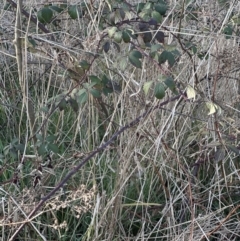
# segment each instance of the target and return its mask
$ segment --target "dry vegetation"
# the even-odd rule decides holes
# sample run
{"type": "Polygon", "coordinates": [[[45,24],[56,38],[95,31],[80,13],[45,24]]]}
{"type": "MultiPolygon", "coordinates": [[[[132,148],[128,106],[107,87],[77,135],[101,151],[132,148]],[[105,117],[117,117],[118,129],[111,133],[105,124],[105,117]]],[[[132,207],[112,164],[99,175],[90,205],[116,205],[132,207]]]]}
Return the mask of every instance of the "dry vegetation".
{"type": "MultiPolygon", "coordinates": [[[[0,165],[0,240],[81,240],[85,241],[118,240],[167,240],[171,241],[200,240],[240,240],[240,209],[239,134],[240,89],[239,82],[239,33],[240,18],[238,1],[231,0],[207,1],[167,1],[168,9],[155,29],[151,28],[153,34],[159,30],[165,35],[164,44],[159,41],[164,48],[176,54],[172,67],[169,60],[161,63],[151,55],[139,28],[142,18],[137,18],[136,7],[138,1],[113,1],[92,0],[68,2],[62,12],[54,11],[54,15],[49,23],[39,25],[34,20],[45,3],[34,1],[18,1],[16,5],[11,0],[1,1],[0,24],[1,39],[0,46],[0,165]],[[114,21],[120,32],[130,27],[139,37],[128,42],[112,43],[116,39],[108,37],[114,21]],[[166,89],[164,98],[156,98],[156,83],[163,80],[165,75],[174,79],[173,91],[166,89]],[[133,47],[142,54],[141,68],[136,68],[128,59],[129,53],[133,47]],[[86,3],[75,20],[68,12],[73,5],[81,6],[86,3]],[[104,74],[108,78],[104,85],[90,85],[104,74]],[[115,14],[120,6],[125,15],[115,14]],[[104,95],[104,87],[110,94],[104,95]],[[61,183],[66,176],[71,178],[61,183]],[[17,11],[17,4],[23,11],[17,11]],[[147,93],[146,88],[153,81],[147,93]]],[[[55,6],[62,7],[65,1],[50,1],[55,6]]],[[[158,49],[159,56],[163,49],[158,49]]]]}

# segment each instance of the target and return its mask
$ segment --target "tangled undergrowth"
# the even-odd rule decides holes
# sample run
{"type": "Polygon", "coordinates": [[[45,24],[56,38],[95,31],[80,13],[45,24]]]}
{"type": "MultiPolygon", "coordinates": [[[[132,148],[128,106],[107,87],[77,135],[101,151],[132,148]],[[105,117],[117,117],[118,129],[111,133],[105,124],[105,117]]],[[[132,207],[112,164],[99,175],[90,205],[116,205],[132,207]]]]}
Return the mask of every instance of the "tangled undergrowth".
{"type": "Polygon", "coordinates": [[[120,240],[239,240],[239,181],[239,92],[239,5],[235,0],[201,1],[170,1],[156,0],[142,1],[96,0],[68,2],[62,1],[41,2],[1,0],[0,85],[0,203],[0,240],[81,240],[85,241],[120,240]]]}

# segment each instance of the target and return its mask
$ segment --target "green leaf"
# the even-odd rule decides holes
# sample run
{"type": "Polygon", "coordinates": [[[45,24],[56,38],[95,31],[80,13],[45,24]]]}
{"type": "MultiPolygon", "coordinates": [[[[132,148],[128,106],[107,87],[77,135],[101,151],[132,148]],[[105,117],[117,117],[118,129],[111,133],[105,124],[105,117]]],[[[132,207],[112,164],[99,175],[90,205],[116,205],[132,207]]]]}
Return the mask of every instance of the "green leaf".
{"type": "Polygon", "coordinates": [[[175,91],[176,85],[175,87],[175,83],[172,77],[167,77],[165,81],[164,82],[169,89],[173,91],[174,89],[175,91]]]}
{"type": "Polygon", "coordinates": [[[229,25],[223,29],[223,33],[226,35],[226,39],[230,39],[232,35],[233,31],[233,28],[229,25]]]}
{"type": "Polygon", "coordinates": [[[83,69],[88,70],[90,66],[90,64],[85,60],[83,60],[79,63],[80,65],[83,69]]]}
{"type": "Polygon", "coordinates": [[[113,93],[113,89],[105,88],[103,88],[103,94],[107,96],[108,94],[113,93]]]}
{"type": "Polygon", "coordinates": [[[148,23],[149,25],[153,25],[154,29],[157,27],[157,21],[155,19],[151,18],[148,23]]]}
{"type": "Polygon", "coordinates": [[[127,4],[129,3],[125,3],[121,1],[120,3],[123,4],[121,6],[124,11],[125,11],[125,15],[129,14],[130,10],[131,10],[129,5],[127,4]]]}
{"type": "Polygon", "coordinates": [[[57,138],[57,136],[51,135],[50,135],[46,137],[46,141],[52,143],[50,142],[54,142],[57,138]]]}
{"type": "Polygon", "coordinates": [[[45,113],[48,113],[49,109],[47,106],[44,106],[40,108],[40,112],[41,111],[45,113]]]}
{"type": "Polygon", "coordinates": [[[84,92],[78,96],[78,102],[79,104],[83,104],[87,101],[88,97],[88,94],[85,89],[85,92],[84,92]]]}
{"type": "Polygon", "coordinates": [[[95,82],[91,82],[93,83],[85,83],[83,84],[86,89],[90,89],[98,84],[95,82]]]}
{"type": "Polygon", "coordinates": [[[154,92],[154,96],[158,99],[160,99],[164,98],[165,94],[165,88],[163,84],[158,82],[155,87],[154,92]]]}
{"type": "Polygon", "coordinates": [[[105,85],[110,81],[108,77],[104,74],[101,79],[101,82],[105,85]]]}
{"type": "Polygon", "coordinates": [[[121,43],[122,41],[122,32],[121,31],[117,31],[117,33],[116,31],[113,38],[115,42],[116,40],[117,43],[121,43]]]}
{"type": "Polygon", "coordinates": [[[162,21],[162,17],[159,12],[155,11],[154,10],[151,14],[152,18],[158,22],[159,23],[163,22],[162,21]]]}
{"type": "Polygon", "coordinates": [[[49,23],[51,22],[53,15],[53,11],[50,9],[46,7],[43,8],[37,12],[37,17],[39,21],[40,22],[44,24],[49,23]]]}
{"type": "Polygon", "coordinates": [[[159,64],[162,64],[166,62],[167,60],[168,55],[168,51],[164,50],[159,56],[158,60],[159,64]]]}
{"type": "Polygon", "coordinates": [[[59,4],[60,8],[66,9],[68,7],[67,4],[60,4],[60,6],[59,4]]]}
{"type": "Polygon", "coordinates": [[[36,43],[34,39],[29,37],[27,38],[29,39],[27,39],[32,46],[31,47],[35,48],[37,44],[36,43]]]}
{"type": "Polygon", "coordinates": [[[163,1],[160,1],[162,2],[154,5],[155,10],[163,16],[165,15],[168,9],[168,8],[167,4],[163,1]]]}
{"type": "Polygon", "coordinates": [[[152,34],[149,29],[146,29],[146,32],[143,33],[143,39],[144,43],[150,43],[152,39],[152,34]]]}
{"type": "Polygon", "coordinates": [[[197,48],[194,44],[191,48],[191,49],[194,55],[195,54],[197,53],[197,48]]]}
{"type": "Polygon", "coordinates": [[[151,2],[147,2],[144,6],[143,9],[146,10],[151,10],[152,8],[152,3],[151,2]]]}
{"type": "Polygon", "coordinates": [[[149,29],[149,25],[147,23],[143,22],[139,22],[138,26],[139,30],[143,32],[144,31],[150,30],[149,29]]]}
{"type": "Polygon", "coordinates": [[[129,29],[125,29],[124,32],[126,32],[131,38],[136,39],[136,36],[133,29],[127,28],[129,29]]]}
{"type": "Polygon", "coordinates": [[[167,58],[168,62],[171,67],[174,65],[175,61],[175,59],[173,54],[174,53],[168,52],[167,58]]]}
{"type": "Polygon", "coordinates": [[[175,44],[167,44],[164,46],[166,51],[171,52],[175,51],[177,47],[175,44]]]}
{"type": "Polygon", "coordinates": [[[163,47],[159,44],[155,44],[151,46],[151,48],[150,52],[152,53],[157,51],[163,47]]]}
{"type": "Polygon", "coordinates": [[[148,10],[143,10],[139,15],[143,21],[149,21],[151,18],[151,10],[150,9],[148,10]]]}
{"type": "Polygon", "coordinates": [[[139,58],[137,59],[142,58],[142,56],[141,52],[140,52],[136,50],[133,50],[129,53],[136,58],[139,58]]]}
{"type": "Polygon", "coordinates": [[[113,27],[108,30],[108,34],[110,38],[112,38],[117,30],[117,27],[113,26],[115,27],[113,27]]]}
{"type": "Polygon", "coordinates": [[[80,78],[85,74],[85,69],[81,67],[81,66],[76,64],[75,67],[75,71],[78,75],[79,79],[80,78]]]}
{"type": "Polygon", "coordinates": [[[171,67],[174,65],[175,61],[174,55],[170,52],[165,50],[160,54],[160,55],[158,59],[159,64],[165,63],[167,60],[168,62],[171,67]]]}
{"type": "Polygon", "coordinates": [[[90,75],[89,78],[90,79],[92,83],[101,84],[101,80],[96,76],[94,75],[90,75]]]}
{"type": "Polygon", "coordinates": [[[14,148],[10,148],[9,151],[10,156],[15,159],[18,157],[18,153],[16,149],[14,148]]]}
{"type": "Polygon", "coordinates": [[[103,50],[106,54],[110,49],[110,42],[108,41],[106,41],[103,46],[103,50]]]}
{"type": "Polygon", "coordinates": [[[139,3],[136,5],[136,9],[137,13],[140,13],[143,9],[145,4],[143,3],[139,3]]]}
{"type": "Polygon", "coordinates": [[[67,103],[64,97],[60,102],[58,106],[59,110],[61,111],[65,109],[67,105],[67,103]]]}
{"type": "Polygon", "coordinates": [[[16,150],[21,152],[22,154],[24,152],[25,146],[25,145],[20,143],[20,144],[15,145],[15,148],[16,150]]]}
{"type": "Polygon", "coordinates": [[[142,54],[138,51],[136,50],[134,50],[130,52],[128,56],[130,63],[136,67],[137,68],[142,68],[142,64],[140,60],[138,59],[141,58],[142,58],[142,54]]]}
{"type": "Polygon", "coordinates": [[[158,77],[158,79],[161,81],[159,82],[163,82],[169,77],[166,75],[160,74],[158,77]]]}
{"type": "Polygon", "coordinates": [[[155,36],[155,39],[160,43],[164,43],[164,38],[165,36],[163,32],[162,31],[158,31],[155,36]]]}
{"type": "Polygon", "coordinates": [[[148,94],[149,90],[153,83],[153,81],[149,81],[145,83],[144,82],[143,89],[143,90],[146,96],[148,94]]]}
{"type": "Polygon", "coordinates": [[[65,9],[61,8],[57,7],[59,6],[53,5],[51,6],[49,6],[49,8],[59,13],[60,13],[65,9]]]}
{"type": "Polygon", "coordinates": [[[19,141],[18,142],[18,138],[14,138],[11,142],[12,145],[16,145],[19,141]]]}
{"type": "Polygon", "coordinates": [[[172,68],[173,64],[174,66],[175,60],[173,53],[165,50],[158,56],[158,60],[159,64],[162,64],[166,62],[167,60],[168,62],[168,63],[172,68]]]}
{"type": "Polygon", "coordinates": [[[52,143],[50,143],[47,145],[47,149],[55,153],[59,153],[59,149],[57,145],[52,143]]]}
{"type": "Polygon", "coordinates": [[[119,14],[122,20],[124,20],[125,16],[125,10],[124,12],[123,8],[119,8],[119,14]]]}
{"type": "Polygon", "coordinates": [[[75,99],[71,98],[69,100],[70,105],[72,108],[74,112],[78,112],[79,107],[77,101],[75,99]]]}
{"type": "Polygon", "coordinates": [[[89,90],[93,97],[97,98],[101,97],[101,95],[100,91],[99,91],[95,89],[91,89],[89,90]]]}
{"type": "Polygon", "coordinates": [[[68,8],[68,12],[69,16],[73,19],[77,19],[78,17],[78,12],[77,5],[73,5],[68,8]]]}
{"type": "Polygon", "coordinates": [[[45,144],[41,144],[38,149],[38,153],[41,157],[43,155],[47,152],[46,148],[46,145],[45,144]]]}
{"type": "Polygon", "coordinates": [[[139,59],[132,56],[129,56],[129,60],[131,64],[135,66],[137,68],[142,68],[142,64],[140,60],[139,59]]]}
{"type": "Polygon", "coordinates": [[[36,138],[41,141],[43,141],[43,136],[40,134],[36,134],[36,138]]]}
{"type": "Polygon", "coordinates": [[[122,33],[122,38],[125,43],[129,43],[131,39],[130,36],[130,34],[126,31],[124,30],[122,33]]]}

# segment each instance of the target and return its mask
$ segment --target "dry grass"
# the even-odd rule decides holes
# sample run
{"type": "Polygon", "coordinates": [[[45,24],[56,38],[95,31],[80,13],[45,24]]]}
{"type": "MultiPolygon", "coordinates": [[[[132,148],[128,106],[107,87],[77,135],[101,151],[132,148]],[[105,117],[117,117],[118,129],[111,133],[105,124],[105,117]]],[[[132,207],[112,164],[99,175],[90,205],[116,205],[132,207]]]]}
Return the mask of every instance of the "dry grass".
{"type": "MultiPolygon", "coordinates": [[[[96,155],[52,197],[42,207],[31,220],[26,220],[28,215],[42,198],[60,182],[81,160],[107,140],[118,130],[132,121],[146,111],[173,96],[172,92],[168,91],[164,100],[160,101],[153,97],[153,89],[146,97],[142,89],[144,83],[151,80],[156,81],[162,70],[149,59],[144,57],[142,69],[137,69],[130,64],[121,68],[121,59],[127,55],[129,46],[125,44],[120,44],[121,52],[112,47],[108,53],[102,52],[98,59],[88,53],[95,53],[104,32],[99,29],[99,19],[107,5],[102,1],[91,1],[99,4],[97,14],[90,7],[87,11],[89,17],[73,20],[68,18],[66,13],[59,14],[60,24],[59,29],[49,27],[50,32],[54,32],[55,41],[51,40],[49,34],[44,34],[32,22],[24,21],[23,36],[30,35],[37,43],[37,53],[24,52],[24,63],[22,82],[20,82],[13,41],[15,12],[1,9],[0,19],[2,31],[0,69],[0,148],[1,154],[0,184],[1,182],[0,236],[2,240],[9,240],[22,222],[28,221],[19,235],[18,240],[82,240],[86,241],[115,240],[239,240],[239,184],[240,180],[238,147],[239,137],[239,58],[238,37],[226,39],[222,31],[235,13],[239,12],[238,4],[231,0],[228,9],[214,1],[200,1],[198,7],[191,5],[183,12],[182,8],[183,1],[169,1],[170,7],[161,27],[166,36],[165,40],[167,44],[174,44],[181,54],[179,61],[170,70],[167,65],[162,65],[163,70],[173,77],[178,87],[184,92],[189,84],[196,89],[196,99],[179,98],[152,112],[138,123],[121,134],[114,143],[96,155]],[[69,104],[64,110],[52,109],[59,101],[56,96],[68,93],[68,97],[81,88],[67,73],[73,59],[94,61],[87,75],[105,74],[122,85],[122,92],[102,97],[110,114],[108,119],[98,102],[91,96],[75,113],[69,104]],[[33,134],[29,115],[28,100],[33,104],[35,122],[34,127],[45,138],[54,134],[57,138],[54,142],[59,148],[59,154],[51,155],[51,163],[43,167],[47,155],[38,156],[36,149],[36,140],[29,139],[33,134]],[[14,149],[13,141],[16,137],[20,143],[26,143],[21,155],[15,157],[5,153],[14,149]],[[201,58],[196,55],[189,57],[191,52],[186,46],[187,40],[195,45],[201,58]],[[210,114],[205,104],[213,101],[218,107],[217,113],[210,114]],[[187,13],[198,13],[198,22],[188,18],[187,13]],[[183,13],[183,18],[174,17],[183,13]],[[182,39],[178,35],[180,30],[182,39]]],[[[39,9],[43,6],[33,1],[25,1],[26,11],[30,11],[30,6],[39,9]]]]}

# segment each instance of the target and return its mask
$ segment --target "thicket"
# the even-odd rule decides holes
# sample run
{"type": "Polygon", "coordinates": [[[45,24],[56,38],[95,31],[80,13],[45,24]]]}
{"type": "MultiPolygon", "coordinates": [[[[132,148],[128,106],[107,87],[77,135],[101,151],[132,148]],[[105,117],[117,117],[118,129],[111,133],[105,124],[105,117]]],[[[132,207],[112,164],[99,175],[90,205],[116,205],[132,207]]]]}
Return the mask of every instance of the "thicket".
{"type": "Polygon", "coordinates": [[[0,82],[0,236],[2,240],[182,240],[240,240],[239,215],[239,150],[239,115],[240,107],[239,50],[240,18],[238,1],[232,0],[205,1],[183,0],[177,1],[165,0],[131,1],[113,0],[55,1],[7,1],[1,1],[0,82]]]}

